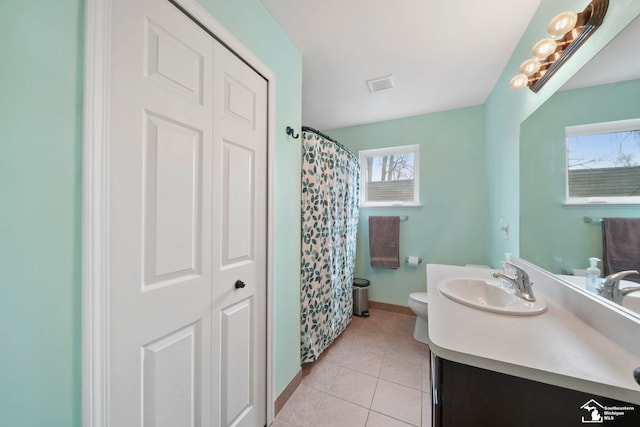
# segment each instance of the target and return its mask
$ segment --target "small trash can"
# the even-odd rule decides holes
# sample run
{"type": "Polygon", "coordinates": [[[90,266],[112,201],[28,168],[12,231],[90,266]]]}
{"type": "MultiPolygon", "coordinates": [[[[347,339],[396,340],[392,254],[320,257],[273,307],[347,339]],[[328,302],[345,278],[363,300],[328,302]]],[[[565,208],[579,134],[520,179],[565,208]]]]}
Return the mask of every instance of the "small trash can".
{"type": "Polygon", "coordinates": [[[366,279],[358,278],[354,278],[353,283],[353,314],[357,316],[364,317],[369,317],[368,298],[368,289],[370,285],[370,281],[366,279]]]}

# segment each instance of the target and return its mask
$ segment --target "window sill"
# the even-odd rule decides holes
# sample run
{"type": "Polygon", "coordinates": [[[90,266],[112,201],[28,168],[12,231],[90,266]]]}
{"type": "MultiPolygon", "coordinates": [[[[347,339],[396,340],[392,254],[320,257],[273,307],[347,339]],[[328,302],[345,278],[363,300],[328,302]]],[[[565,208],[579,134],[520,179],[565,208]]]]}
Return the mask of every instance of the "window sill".
{"type": "Polygon", "coordinates": [[[360,209],[369,208],[392,208],[413,207],[420,207],[423,205],[419,202],[367,202],[359,205],[360,209]]]}
{"type": "Polygon", "coordinates": [[[584,201],[566,201],[561,205],[565,208],[602,208],[606,207],[610,208],[621,207],[636,207],[640,206],[640,201],[590,201],[592,202],[584,201]]]}

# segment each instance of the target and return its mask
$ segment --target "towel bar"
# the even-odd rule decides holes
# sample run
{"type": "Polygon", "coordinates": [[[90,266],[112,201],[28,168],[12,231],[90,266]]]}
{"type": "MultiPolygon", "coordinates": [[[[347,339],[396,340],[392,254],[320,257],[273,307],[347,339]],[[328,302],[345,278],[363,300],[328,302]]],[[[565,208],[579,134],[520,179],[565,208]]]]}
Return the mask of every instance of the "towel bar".
{"type": "Polygon", "coordinates": [[[583,221],[584,223],[593,224],[601,224],[602,222],[602,218],[598,218],[586,217],[587,216],[583,217],[583,221]]]}
{"type": "Polygon", "coordinates": [[[407,216],[399,216],[400,223],[401,222],[403,222],[408,221],[409,217],[407,216]]]}

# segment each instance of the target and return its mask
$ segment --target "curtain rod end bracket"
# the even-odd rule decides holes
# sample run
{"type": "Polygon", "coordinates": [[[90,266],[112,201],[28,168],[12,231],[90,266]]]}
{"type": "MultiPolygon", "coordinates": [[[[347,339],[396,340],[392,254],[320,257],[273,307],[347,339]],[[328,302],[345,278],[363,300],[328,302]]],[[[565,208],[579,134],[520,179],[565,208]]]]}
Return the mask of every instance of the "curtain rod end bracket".
{"type": "Polygon", "coordinates": [[[300,135],[298,134],[296,135],[293,128],[289,126],[287,126],[286,131],[287,135],[291,136],[294,139],[298,139],[300,135]]]}

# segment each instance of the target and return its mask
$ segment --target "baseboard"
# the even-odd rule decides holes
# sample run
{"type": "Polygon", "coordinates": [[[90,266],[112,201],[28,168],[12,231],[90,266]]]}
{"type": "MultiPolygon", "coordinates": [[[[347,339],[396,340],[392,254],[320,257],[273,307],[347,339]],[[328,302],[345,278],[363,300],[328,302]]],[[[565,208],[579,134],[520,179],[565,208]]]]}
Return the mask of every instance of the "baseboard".
{"type": "Polygon", "coordinates": [[[404,306],[400,305],[386,303],[373,301],[368,301],[369,308],[407,315],[415,316],[415,314],[408,306],[404,306]]]}
{"type": "Polygon", "coordinates": [[[301,383],[302,379],[302,369],[299,369],[297,373],[291,381],[285,388],[280,395],[276,398],[275,403],[275,411],[274,413],[276,417],[280,411],[284,406],[290,398],[301,383]]]}

